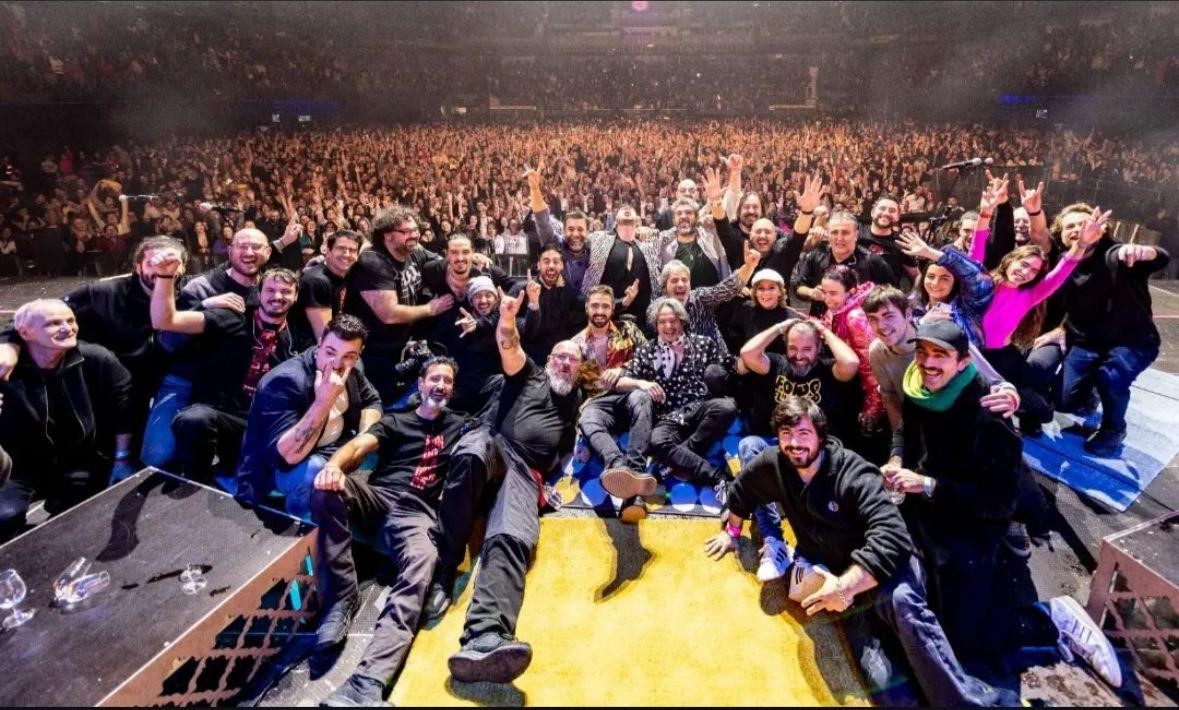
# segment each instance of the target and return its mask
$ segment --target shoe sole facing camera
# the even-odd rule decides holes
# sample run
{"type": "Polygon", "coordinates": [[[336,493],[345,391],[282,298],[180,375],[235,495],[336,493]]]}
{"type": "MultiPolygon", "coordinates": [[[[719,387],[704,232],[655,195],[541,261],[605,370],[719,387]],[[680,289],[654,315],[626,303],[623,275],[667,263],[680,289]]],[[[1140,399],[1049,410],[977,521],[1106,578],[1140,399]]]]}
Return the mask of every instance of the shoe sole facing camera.
{"type": "Polygon", "coordinates": [[[532,650],[529,644],[519,642],[508,643],[486,652],[467,650],[461,650],[448,659],[448,666],[453,679],[463,682],[479,682],[508,683],[516,679],[529,667],[532,657],[532,650]]]}
{"type": "Polygon", "coordinates": [[[658,484],[654,476],[640,476],[626,469],[614,468],[604,472],[601,477],[601,485],[610,495],[624,500],[638,496],[650,496],[654,494],[658,484]]]}
{"type": "MultiPolygon", "coordinates": [[[[1089,629],[1091,636],[1101,644],[1100,649],[1095,649],[1094,657],[1103,653],[1108,657],[1109,665],[1105,668],[1100,667],[1084,653],[1080,643],[1062,632],[1071,651],[1082,658],[1107,684],[1114,688],[1120,688],[1122,684],[1121,667],[1115,651],[1112,645],[1102,632],[1100,628],[1089,616],[1077,601],[1068,595],[1051,599],[1049,604],[1062,607],[1062,611],[1071,617],[1075,617],[1081,625],[1089,629]]],[[[1054,613],[1052,621],[1056,621],[1054,613]]]]}

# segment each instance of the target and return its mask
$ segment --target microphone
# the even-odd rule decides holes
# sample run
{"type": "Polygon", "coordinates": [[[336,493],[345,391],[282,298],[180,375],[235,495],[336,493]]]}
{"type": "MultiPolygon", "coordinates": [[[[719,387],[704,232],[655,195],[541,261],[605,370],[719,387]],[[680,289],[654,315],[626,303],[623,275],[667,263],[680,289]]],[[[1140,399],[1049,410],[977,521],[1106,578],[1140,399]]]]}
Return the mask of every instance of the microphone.
{"type": "Polygon", "coordinates": [[[225,205],[208,202],[202,202],[198,204],[199,211],[203,213],[212,211],[223,212],[241,212],[244,210],[231,205],[225,205]]]}
{"type": "Polygon", "coordinates": [[[984,164],[988,166],[992,165],[994,162],[993,158],[980,158],[976,157],[971,159],[948,164],[942,166],[937,169],[942,170],[961,169],[977,167],[984,164]]]}

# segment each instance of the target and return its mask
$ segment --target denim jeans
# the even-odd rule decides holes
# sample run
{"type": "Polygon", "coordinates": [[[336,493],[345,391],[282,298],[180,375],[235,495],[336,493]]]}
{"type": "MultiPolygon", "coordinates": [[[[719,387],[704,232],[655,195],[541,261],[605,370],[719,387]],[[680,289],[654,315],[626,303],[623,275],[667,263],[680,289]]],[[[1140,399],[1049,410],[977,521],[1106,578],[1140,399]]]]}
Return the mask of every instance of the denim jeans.
{"type": "Polygon", "coordinates": [[[172,422],[176,415],[190,403],[192,388],[192,382],[176,375],[166,375],[157,392],[145,428],[141,453],[140,457],[144,464],[166,470],[175,458],[176,442],[172,427],[172,422]]]}
{"type": "Polygon", "coordinates": [[[652,427],[652,400],[647,393],[638,390],[628,393],[614,393],[604,394],[590,401],[582,411],[578,425],[591,450],[603,459],[605,469],[627,466],[636,473],[642,474],[647,470],[646,457],[650,442],[652,427]],[[624,455],[616,442],[614,434],[629,430],[627,450],[624,455]]]}
{"type": "Polygon", "coordinates": [[[1125,415],[1129,404],[1131,383],[1159,356],[1158,346],[1115,347],[1105,352],[1094,351],[1075,345],[1069,349],[1064,361],[1061,391],[1061,410],[1074,411],[1084,406],[1095,387],[1102,403],[1102,418],[1101,429],[1113,432],[1125,432],[1125,415]]]}
{"type": "Polygon", "coordinates": [[[909,704],[913,695],[906,686],[905,674],[899,671],[907,665],[927,702],[934,706],[1020,706],[1018,691],[991,685],[967,672],[960,663],[926,597],[924,571],[915,555],[877,588],[856,599],[857,605],[863,599],[871,603],[871,609],[854,609],[840,620],[854,656],[862,671],[875,701],[885,704],[909,704]]]}
{"type": "Polygon", "coordinates": [[[285,510],[291,515],[311,522],[311,497],[315,478],[327,462],[327,457],[312,452],[305,460],[286,471],[276,469],[274,473],[275,488],[285,496],[285,510]]]}
{"type": "MultiPolygon", "coordinates": [[[[773,539],[784,542],[780,515],[775,504],[771,503],[755,508],[753,516],[764,539],[773,539]]],[[[739,441],[738,448],[738,458],[742,470],[765,449],[776,445],[776,441],[772,438],[756,436],[746,436],[739,441]]]]}

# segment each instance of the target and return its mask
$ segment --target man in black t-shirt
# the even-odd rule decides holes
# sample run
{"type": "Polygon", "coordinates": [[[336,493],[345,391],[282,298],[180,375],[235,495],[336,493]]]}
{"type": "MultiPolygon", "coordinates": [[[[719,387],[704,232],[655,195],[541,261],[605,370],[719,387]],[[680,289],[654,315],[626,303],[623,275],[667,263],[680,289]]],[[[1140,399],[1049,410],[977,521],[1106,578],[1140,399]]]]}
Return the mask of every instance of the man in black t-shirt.
{"type": "Polygon", "coordinates": [[[438,296],[423,305],[418,305],[422,295],[422,269],[424,264],[439,257],[418,245],[420,231],[415,211],[399,206],[379,213],[373,218],[372,233],[373,247],[364,252],[348,275],[345,311],[360,318],[369,331],[370,337],[362,359],[366,374],[379,392],[386,407],[393,405],[400,395],[395,367],[411,335],[411,327],[414,323],[437,315],[449,309],[455,300],[451,295],[438,296]]]}
{"type": "Polygon", "coordinates": [[[805,255],[799,262],[791,280],[791,287],[800,299],[810,302],[810,316],[820,316],[827,310],[818,288],[823,276],[830,267],[836,265],[846,265],[855,271],[860,283],[871,282],[877,285],[897,285],[897,278],[889,265],[879,256],[870,252],[859,242],[858,225],[854,216],[847,212],[837,211],[830,216],[827,224],[828,240],[805,255]]]}
{"type": "Polygon", "coordinates": [[[290,315],[290,326],[296,348],[301,351],[316,344],[322,336],[327,324],[342,312],[347,293],[346,277],[359,258],[360,249],[364,242],[363,234],[350,230],[340,230],[327,237],[327,251],[323,262],[306,268],[301,272],[298,300],[290,315]]]}
{"type": "Polygon", "coordinates": [[[166,253],[156,257],[157,276],[151,303],[152,324],[158,330],[199,336],[203,355],[193,378],[192,403],[179,411],[171,422],[176,441],[178,466],[181,473],[196,480],[211,482],[214,476],[213,461],[217,457],[221,470],[235,472],[248,411],[259,381],[270,369],[294,355],[289,330],[286,326],[287,316],[297,297],[297,276],[286,269],[272,269],[263,275],[259,305],[248,305],[244,314],[221,308],[204,311],[177,311],[174,296],[174,277],[181,263],[175,255],[166,253]]]}
{"type": "Polygon", "coordinates": [[[900,203],[893,195],[883,194],[874,201],[870,216],[871,222],[866,225],[861,225],[858,242],[862,246],[869,252],[883,259],[893,273],[894,279],[893,284],[904,289],[908,288],[920,274],[915,260],[904,253],[897,241],[900,231],[898,227],[900,220],[900,203]]]}
{"type": "MultiPolygon", "coordinates": [[[[749,465],[761,451],[774,445],[775,431],[770,423],[774,408],[791,397],[801,397],[821,407],[833,433],[844,443],[854,443],[853,437],[858,435],[857,415],[860,410],[862,391],[857,381],[859,358],[850,346],[819,322],[790,319],[766,329],[747,342],[741,350],[742,363],[748,371],[738,389],[738,403],[751,434],[738,443],[738,457],[742,467],[749,465]],[[787,355],[767,353],[766,349],[780,337],[785,342],[787,355]],[[834,357],[834,362],[820,357],[824,341],[834,357]]],[[[754,515],[764,540],[757,578],[764,582],[781,577],[787,572],[791,555],[782,535],[780,518],[772,505],[756,508],[754,515]]]]}
{"type": "Polygon", "coordinates": [[[504,376],[503,389],[485,424],[465,435],[455,451],[439,514],[444,535],[439,564],[439,583],[444,593],[450,589],[470,533],[477,508],[488,484],[498,485],[481,552],[480,567],[462,636],[462,648],[448,660],[452,676],[458,681],[510,682],[526,670],[531,660],[531,646],[513,637],[524,593],[525,571],[539,536],[538,506],[545,502],[543,479],[558,463],[562,453],[571,449],[580,396],[577,384],[582,357],[580,348],[570,340],[556,343],[543,369],[528,359],[521,347],[516,318],[525,297],[501,296],[500,317],[496,333],[504,376]]]}
{"type": "Polygon", "coordinates": [[[437,557],[437,508],[464,419],[446,407],[452,392],[457,367],[451,358],[437,357],[425,362],[418,384],[423,399],[415,410],[388,413],[368,430],[340,447],[316,477],[311,499],[312,518],[319,527],[320,587],[325,610],[317,630],[316,651],[332,650],[345,640],[350,622],[358,608],[357,573],[352,555],[350,523],[383,536],[393,568],[398,571],[371,639],[355,671],[323,704],[331,706],[380,706],[384,687],[401,668],[414,638],[437,557]],[[348,475],[372,452],[378,452],[378,461],[370,476],[348,475]]]}

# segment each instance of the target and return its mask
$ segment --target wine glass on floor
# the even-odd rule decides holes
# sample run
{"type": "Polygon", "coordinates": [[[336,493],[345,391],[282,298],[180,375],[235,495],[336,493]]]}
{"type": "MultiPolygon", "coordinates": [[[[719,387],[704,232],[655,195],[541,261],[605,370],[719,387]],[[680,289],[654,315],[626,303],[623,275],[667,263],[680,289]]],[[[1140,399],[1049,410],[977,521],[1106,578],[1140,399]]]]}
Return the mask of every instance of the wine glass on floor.
{"type": "Polygon", "coordinates": [[[12,629],[25,623],[34,616],[34,610],[21,610],[17,607],[24,599],[27,593],[27,586],[15,569],[8,569],[0,574],[0,609],[11,610],[11,614],[3,620],[3,629],[12,629]]]}

